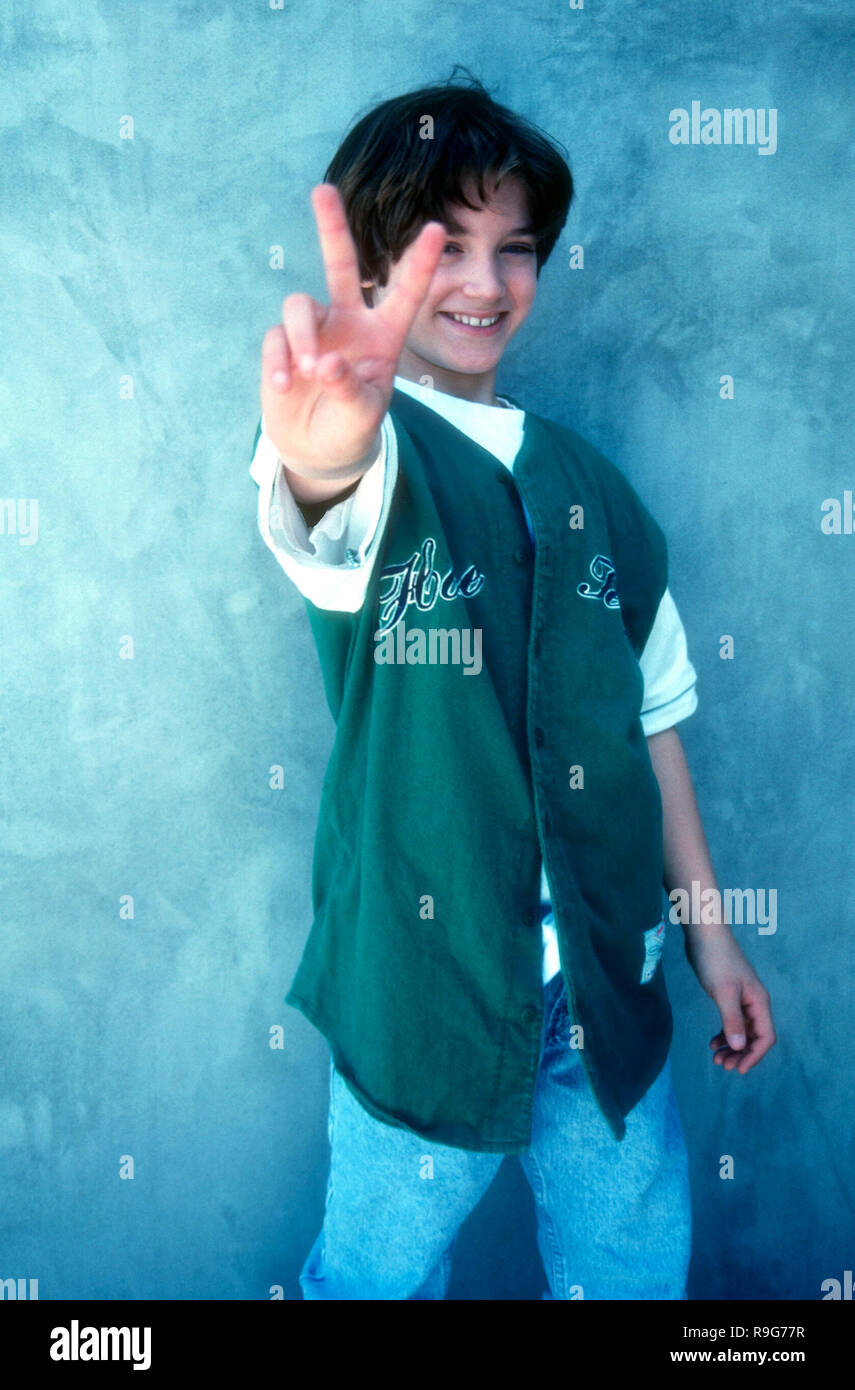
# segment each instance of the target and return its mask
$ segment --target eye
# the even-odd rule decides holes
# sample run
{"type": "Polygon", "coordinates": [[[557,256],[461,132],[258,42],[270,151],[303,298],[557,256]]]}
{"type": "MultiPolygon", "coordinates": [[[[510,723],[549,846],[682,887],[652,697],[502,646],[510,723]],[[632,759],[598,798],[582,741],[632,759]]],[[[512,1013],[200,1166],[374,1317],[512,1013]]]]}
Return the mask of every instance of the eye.
{"type": "MultiPolygon", "coordinates": [[[[503,251],[524,255],[535,255],[535,249],[533,245],[522,243],[513,243],[503,248],[503,251]]],[[[462,248],[456,243],[449,242],[445,244],[444,253],[452,251],[462,251],[462,248]]]]}

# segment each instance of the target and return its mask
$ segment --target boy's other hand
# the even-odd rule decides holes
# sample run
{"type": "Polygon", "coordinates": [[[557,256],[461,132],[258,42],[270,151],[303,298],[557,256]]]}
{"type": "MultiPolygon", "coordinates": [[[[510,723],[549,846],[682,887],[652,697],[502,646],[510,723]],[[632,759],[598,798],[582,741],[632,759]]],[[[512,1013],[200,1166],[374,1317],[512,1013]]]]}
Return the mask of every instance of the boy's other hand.
{"type": "Polygon", "coordinates": [[[375,309],[367,306],[362,297],[358,259],[340,193],[333,184],[319,184],[311,193],[330,301],[324,306],[305,293],[288,294],[282,305],[282,322],[267,332],[262,345],[261,402],[266,431],[291,475],[307,482],[299,491],[308,498],[344,487],[370,464],[379,446],[379,427],[390,403],[397,364],[409,330],[424,299],[448,235],[440,222],[428,222],[394,265],[389,277],[389,292],[375,309]]]}
{"type": "Polygon", "coordinates": [[[721,1014],[722,1030],[710,1040],[714,1063],[729,1071],[734,1069],[744,1076],[767,1053],[777,1040],[772,1020],[769,995],[726,925],[688,927],[686,939],[686,955],[703,989],[715,1002],[721,1014]]]}

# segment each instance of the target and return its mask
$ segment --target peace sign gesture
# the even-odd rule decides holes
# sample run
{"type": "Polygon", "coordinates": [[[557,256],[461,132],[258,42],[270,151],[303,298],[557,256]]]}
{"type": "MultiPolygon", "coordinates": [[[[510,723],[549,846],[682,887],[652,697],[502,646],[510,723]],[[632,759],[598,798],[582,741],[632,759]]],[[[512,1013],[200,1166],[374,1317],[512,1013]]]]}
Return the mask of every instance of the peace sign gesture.
{"type": "Polygon", "coordinates": [[[338,188],[330,184],[318,184],[311,193],[330,301],[326,306],[304,293],[289,294],[283,302],[281,323],[267,331],[262,346],[261,401],[266,430],[291,475],[300,481],[292,488],[301,500],[317,500],[336,494],[370,465],[379,448],[378,430],[391,400],[397,363],[411,325],[423,301],[448,235],[440,222],[427,223],[391,270],[388,291],[376,309],[367,307],[361,293],[357,253],[338,188]]]}

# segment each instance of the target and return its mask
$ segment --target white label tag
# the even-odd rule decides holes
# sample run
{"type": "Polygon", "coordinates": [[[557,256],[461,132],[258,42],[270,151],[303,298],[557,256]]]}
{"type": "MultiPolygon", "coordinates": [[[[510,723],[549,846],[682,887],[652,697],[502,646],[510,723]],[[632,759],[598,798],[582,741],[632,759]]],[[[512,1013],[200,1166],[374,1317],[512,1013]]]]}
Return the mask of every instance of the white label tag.
{"type": "Polygon", "coordinates": [[[649,982],[653,977],[664,947],[666,925],[664,915],[657,924],[644,932],[645,956],[640,980],[642,984],[649,982]]]}

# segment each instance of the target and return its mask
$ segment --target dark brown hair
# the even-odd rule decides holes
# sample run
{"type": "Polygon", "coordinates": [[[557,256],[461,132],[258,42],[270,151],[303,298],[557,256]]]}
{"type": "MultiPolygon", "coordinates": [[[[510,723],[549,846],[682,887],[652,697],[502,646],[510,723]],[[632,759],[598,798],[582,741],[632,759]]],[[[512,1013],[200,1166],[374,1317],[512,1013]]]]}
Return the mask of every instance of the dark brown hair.
{"type": "MultiPolygon", "coordinates": [[[[466,82],[452,81],[461,67],[456,65],[448,82],[426,87],[386,100],[361,117],[345,137],[326,169],[324,180],[338,186],[358,252],[361,279],[385,285],[391,263],[396,261],[428,220],[447,222],[449,203],[477,208],[463,193],[463,186],[473,179],[481,204],[486,200],[485,179],[498,183],[509,174],[518,177],[526,189],[535,242],[538,273],[550,254],[566,221],[573,193],[572,174],[556,143],[531,122],[495,102],[482,84],[465,69],[466,82]],[[427,116],[433,120],[429,138],[425,138],[427,116]]],[[[371,302],[370,291],[362,290],[367,303],[371,302]]]]}

